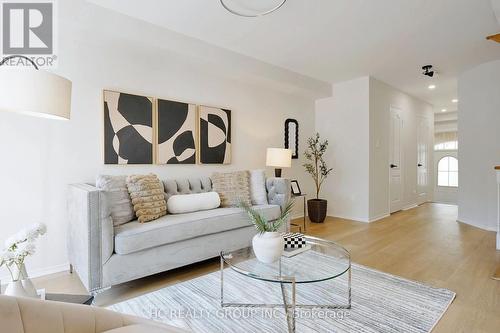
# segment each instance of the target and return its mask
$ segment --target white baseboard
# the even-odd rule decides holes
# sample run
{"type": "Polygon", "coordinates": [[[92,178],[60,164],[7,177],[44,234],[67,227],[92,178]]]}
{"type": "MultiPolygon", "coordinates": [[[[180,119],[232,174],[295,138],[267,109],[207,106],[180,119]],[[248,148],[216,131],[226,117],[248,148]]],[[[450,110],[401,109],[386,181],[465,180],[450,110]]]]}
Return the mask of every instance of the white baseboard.
{"type": "Polygon", "coordinates": [[[412,209],[418,207],[418,204],[410,204],[410,205],[403,207],[402,210],[404,211],[412,209]]]}
{"type": "Polygon", "coordinates": [[[339,215],[328,214],[328,216],[335,218],[345,219],[348,220],[352,220],[352,221],[368,223],[370,222],[369,218],[365,217],[346,216],[339,215]]]}
{"type": "MultiPolygon", "coordinates": [[[[27,265],[27,271],[30,278],[34,278],[41,277],[47,275],[63,272],[69,270],[69,263],[64,263],[66,264],[62,264],[49,267],[36,269],[32,270],[27,265]]],[[[10,275],[5,275],[0,277],[0,280],[4,283],[10,281],[11,279],[10,275]]]]}
{"type": "Polygon", "coordinates": [[[388,213],[384,213],[377,216],[371,217],[357,217],[351,216],[331,215],[327,215],[336,218],[338,218],[350,220],[358,222],[369,223],[374,222],[387,217],[391,215],[388,213]]]}
{"type": "Polygon", "coordinates": [[[390,216],[390,213],[385,213],[374,217],[371,217],[369,220],[370,223],[373,222],[383,219],[390,216]]]}
{"type": "Polygon", "coordinates": [[[495,227],[485,226],[475,222],[469,222],[471,221],[465,222],[467,221],[459,220],[458,219],[455,221],[462,223],[467,224],[471,226],[476,227],[483,230],[497,232],[497,231],[495,227]]]}

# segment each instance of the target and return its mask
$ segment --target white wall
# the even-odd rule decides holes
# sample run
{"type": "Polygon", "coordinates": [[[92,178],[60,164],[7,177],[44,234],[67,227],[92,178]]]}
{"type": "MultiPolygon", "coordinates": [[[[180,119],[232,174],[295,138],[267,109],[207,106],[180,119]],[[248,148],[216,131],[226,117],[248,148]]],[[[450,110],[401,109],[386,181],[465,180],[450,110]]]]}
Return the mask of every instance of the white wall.
{"type": "Polygon", "coordinates": [[[423,117],[427,120],[430,128],[429,137],[429,171],[428,200],[432,200],[433,184],[432,146],[433,126],[433,111],[431,105],[404,93],[370,76],[357,79],[333,85],[333,96],[316,102],[316,129],[330,141],[330,149],[327,155],[328,164],[334,168],[334,172],[326,183],[322,197],[330,201],[328,215],[368,222],[376,220],[389,214],[389,150],[390,110],[391,106],[401,109],[404,124],[403,137],[404,181],[404,207],[417,205],[417,122],[423,117]]]}
{"type": "MultiPolygon", "coordinates": [[[[314,99],[330,93],[329,85],[206,44],[78,0],[59,1],[59,68],[55,71],[73,81],[72,120],[65,122],[34,118],[14,114],[0,113],[0,150],[3,154],[0,172],[4,177],[0,200],[3,207],[0,211],[0,243],[23,226],[43,220],[48,226],[48,233],[39,243],[39,252],[28,260],[29,271],[36,275],[67,268],[66,241],[67,216],[65,195],[67,184],[77,182],[93,182],[97,174],[124,174],[154,172],[162,178],[209,175],[214,171],[237,170],[265,167],[265,148],[284,145],[284,120],[289,117],[299,121],[300,151],[304,149],[306,137],[314,134],[314,99]],[[103,122],[102,91],[106,88],[153,96],[226,107],[233,109],[233,139],[232,164],[227,166],[103,166],[102,135],[103,122]]],[[[312,193],[312,183],[303,170],[301,160],[294,160],[292,169],[284,170],[284,176],[297,179],[305,192],[312,193]]]]}
{"type": "Polygon", "coordinates": [[[417,125],[421,118],[425,118],[430,126],[429,139],[429,153],[428,174],[429,178],[428,187],[428,200],[432,200],[433,184],[433,170],[432,155],[434,130],[433,129],[434,115],[432,105],[407,94],[374,78],[370,78],[370,218],[373,220],[389,215],[389,176],[390,112],[391,106],[400,109],[403,122],[402,141],[402,160],[403,168],[402,173],[404,208],[415,206],[418,202],[417,197],[417,125]]]}
{"type": "Polygon", "coordinates": [[[435,129],[434,133],[451,132],[458,132],[458,111],[446,112],[444,113],[440,111],[436,112],[434,117],[435,121],[434,123],[435,129]]]}
{"type": "MultiPolygon", "coordinates": [[[[458,195],[458,187],[443,187],[437,186],[437,174],[438,164],[441,158],[448,156],[454,157],[458,159],[458,152],[455,150],[450,150],[446,151],[434,151],[434,197],[433,201],[439,203],[452,204],[457,205],[458,195]]],[[[460,167],[460,160],[459,162],[459,187],[460,185],[461,172],[460,167]]]]}
{"type": "Polygon", "coordinates": [[[489,230],[496,230],[497,203],[496,199],[497,193],[494,165],[500,165],[500,60],[483,64],[460,75],[458,82],[458,89],[459,109],[458,114],[459,170],[458,211],[458,220],[470,224],[489,230]]]}
{"type": "Polygon", "coordinates": [[[328,200],[328,215],[362,221],[368,220],[369,197],[369,82],[368,76],[353,80],[333,85],[333,97],[316,101],[316,129],[324,139],[329,139],[329,147],[325,159],[328,165],[334,169],[331,175],[324,184],[321,197],[328,200]]]}

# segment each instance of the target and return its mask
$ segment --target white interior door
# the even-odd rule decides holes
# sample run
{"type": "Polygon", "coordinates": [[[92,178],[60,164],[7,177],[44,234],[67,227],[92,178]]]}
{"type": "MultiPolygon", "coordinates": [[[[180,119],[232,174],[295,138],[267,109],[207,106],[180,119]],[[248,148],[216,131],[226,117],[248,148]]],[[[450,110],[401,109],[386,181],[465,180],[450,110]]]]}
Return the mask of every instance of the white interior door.
{"type": "Polygon", "coordinates": [[[402,139],[403,121],[401,115],[401,110],[391,107],[390,114],[390,155],[389,159],[390,177],[390,213],[392,213],[401,210],[403,206],[403,192],[402,169],[402,150],[401,152],[402,139]]]}
{"type": "Polygon", "coordinates": [[[429,144],[430,128],[428,119],[424,118],[420,118],[418,123],[417,134],[417,203],[421,204],[428,201],[429,181],[429,170],[428,172],[429,164],[429,144]]]}

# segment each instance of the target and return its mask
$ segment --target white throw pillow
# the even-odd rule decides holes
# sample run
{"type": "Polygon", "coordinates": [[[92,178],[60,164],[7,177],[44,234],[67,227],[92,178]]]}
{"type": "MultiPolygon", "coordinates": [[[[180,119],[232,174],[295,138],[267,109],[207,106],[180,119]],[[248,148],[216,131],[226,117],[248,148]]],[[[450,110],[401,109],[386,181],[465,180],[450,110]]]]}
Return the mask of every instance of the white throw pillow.
{"type": "Polygon", "coordinates": [[[173,214],[177,214],[200,211],[205,210],[214,209],[219,207],[221,203],[220,198],[217,192],[207,192],[205,193],[188,194],[180,195],[174,195],[169,198],[167,202],[167,208],[169,213],[173,214]]]}
{"type": "Polygon", "coordinates": [[[263,205],[268,204],[266,187],[265,182],[265,170],[250,170],[250,184],[251,200],[253,205],[263,205]]]}

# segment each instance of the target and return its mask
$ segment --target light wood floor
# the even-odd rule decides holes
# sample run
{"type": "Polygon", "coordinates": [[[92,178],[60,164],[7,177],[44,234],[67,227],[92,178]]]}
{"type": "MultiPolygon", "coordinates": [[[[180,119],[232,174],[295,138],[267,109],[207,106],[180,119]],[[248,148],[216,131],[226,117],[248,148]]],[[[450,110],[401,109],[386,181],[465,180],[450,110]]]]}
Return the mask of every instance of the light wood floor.
{"type": "MultiPolygon", "coordinates": [[[[433,286],[447,288],[455,292],[457,297],[433,332],[489,332],[496,333],[500,332],[500,281],[491,279],[492,273],[500,262],[500,251],[495,251],[495,234],[457,222],[457,206],[437,204],[426,204],[413,209],[396,213],[385,219],[369,224],[334,218],[328,218],[324,224],[308,224],[307,234],[337,241],[350,250],[354,262],[406,278],[423,282],[433,286]]],[[[218,259],[205,262],[124,284],[113,288],[98,296],[96,304],[104,306],[208,273],[218,269],[218,259]]],[[[36,279],[35,284],[40,288],[46,288],[48,292],[84,293],[85,291],[76,274],[60,273],[54,275],[36,279]]]]}

